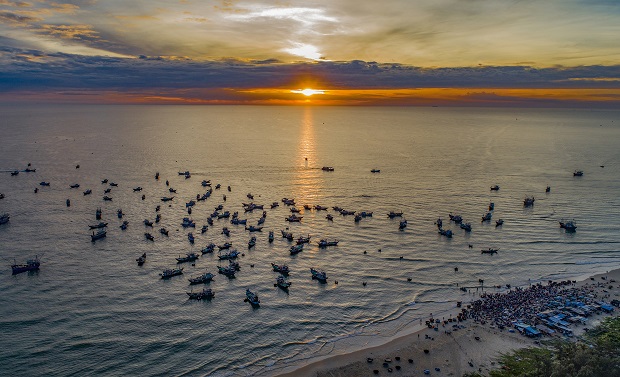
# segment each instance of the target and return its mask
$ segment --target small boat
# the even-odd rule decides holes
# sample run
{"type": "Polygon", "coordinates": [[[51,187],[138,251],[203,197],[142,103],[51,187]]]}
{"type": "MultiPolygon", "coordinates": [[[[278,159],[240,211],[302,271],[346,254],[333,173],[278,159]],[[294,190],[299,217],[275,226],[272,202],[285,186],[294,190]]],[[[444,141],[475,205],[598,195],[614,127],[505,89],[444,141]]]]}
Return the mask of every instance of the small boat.
{"type": "Polygon", "coordinates": [[[279,206],[279,203],[275,202],[274,201],[271,205],[271,209],[275,208],[279,206]]]}
{"type": "Polygon", "coordinates": [[[408,220],[404,219],[400,221],[399,226],[399,230],[404,230],[407,226],[407,221],[408,220]]]}
{"type": "Polygon", "coordinates": [[[229,211],[225,211],[224,213],[218,215],[217,218],[220,219],[224,218],[228,218],[230,217],[230,213],[229,211]]]}
{"type": "Polygon", "coordinates": [[[482,216],[481,220],[482,222],[489,221],[492,219],[492,214],[491,212],[487,212],[484,216],[482,216]]]}
{"type": "Polygon", "coordinates": [[[80,186],[80,185],[76,183],[71,185],[70,184],[70,188],[79,188],[80,186]]]}
{"type": "Polygon", "coordinates": [[[494,202],[490,202],[489,207],[488,206],[489,211],[493,211],[494,209],[494,202]]]}
{"type": "Polygon", "coordinates": [[[169,234],[169,231],[162,227],[162,228],[159,229],[160,233],[166,236],[170,235],[169,234]]]}
{"type": "Polygon", "coordinates": [[[333,221],[333,216],[331,214],[327,214],[326,217],[327,220],[332,221],[333,221]]]}
{"type": "MultiPolygon", "coordinates": [[[[216,184],[215,189],[218,190],[221,188],[221,184],[217,183],[219,184],[216,184]]],[[[225,194],[224,197],[225,199],[225,194]]]]}
{"type": "Polygon", "coordinates": [[[293,239],[293,234],[290,232],[286,232],[288,231],[281,230],[282,238],[286,238],[287,240],[292,241],[293,239]]]}
{"type": "Polygon", "coordinates": [[[208,272],[205,273],[195,278],[189,278],[188,281],[189,281],[191,285],[208,283],[212,281],[214,277],[214,275],[208,272]]]}
{"type": "Polygon", "coordinates": [[[272,263],[271,264],[273,271],[278,272],[284,275],[288,275],[290,271],[288,266],[286,265],[279,265],[272,263]]]}
{"type": "Polygon", "coordinates": [[[535,199],[534,197],[526,197],[523,203],[524,207],[530,207],[534,205],[535,199]]]}
{"type": "Polygon", "coordinates": [[[202,187],[206,187],[211,185],[210,180],[203,180],[201,183],[202,187]]]}
{"type": "Polygon", "coordinates": [[[322,271],[319,271],[313,268],[310,268],[311,273],[312,275],[312,279],[314,279],[318,280],[323,283],[325,283],[327,279],[326,273],[322,271]]]}
{"type": "Polygon", "coordinates": [[[453,231],[449,230],[439,229],[439,234],[448,238],[452,238],[453,233],[451,232],[453,231]]]}
{"type": "Polygon", "coordinates": [[[0,199],[4,199],[5,197],[6,196],[2,193],[0,193],[0,199]]]}
{"type": "Polygon", "coordinates": [[[102,215],[102,211],[101,208],[97,208],[96,213],[96,219],[99,220],[100,220],[102,215]]]}
{"type": "Polygon", "coordinates": [[[188,242],[189,240],[190,244],[194,244],[195,239],[192,233],[190,233],[192,232],[188,233],[187,238],[188,236],[188,242]]]}
{"type": "Polygon", "coordinates": [[[107,194],[111,192],[111,188],[108,188],[104,190],[104,194],[107,194]]]}
{"type": "Polygon", "coordinates": [[[500,227],[499,226],[503,225],[504,221],[503,219],[498,219],[496,222],[496,227],[500,227]]]}
{"type": "Polygon", "coordinates": [[[363,211],[358,213],[360,214],[359,215],[364,218],[368,217],[372,217],[373,216],[373,212],[363,211]]]}
{"type": "Polygon", "coordinates": [[[150,233],[146,232],[145,231],[144,235],[146,239],[146,240],[153,241],[154,241],[154,235],[153,237],[150,233]]]}
{"type": "Polygon", "coordinates": [[[354,221],[357,223],[361,221],[362,220],[362,216],[360,214],[356,214],[354,218],[354,221]]]}
{"type": "Polygon", "coordinates": [[[487,248],[488,249],[483,249],[481,250],[481,254],[492,254],[490,255],[497,253],[499,249],[487,248]]]}
{"type": "Polygon", "coordinates": [[[177,192],[176,189],[170,188],[169,187],[169,192],[172,193],[176,193],[177,192]]]}
{"type": "Polygon", "coordinates": [[[330,241],[323,239],[322,239],[318,242],[318,246],[321,248],[325,248],[329,246],[337,246],[339,242],[338,240],[330,241]]]}
{"type": "Polygon", "coordinates": [[[108,184],[113,187],[117,187],[119,185],[117,183],[111,182],[108,184]]]}
{"type": "Polygon", "coordinates": [[[349,211],[342,209],[340,212],[341,215],[346,216],[350,215],[354,215],[356,211],[349,211]]]}
{"type": "Polygon", "coordinates": [[[328,208],[329,207],[325,207],[320,205],[316,205],[315,204],[314,209],[318,211],[319,210],[327,210],[328,208]]]}
{"type": "Polygon", "coordinates": [[[99,230],[97,233],[93,232],[91,236],[91,241],[94,242],[99,239],[106,237],[107,233],[105,230],[99,230]]]}
{"type": "Polygon", "coordinates": [[[104,184],[108,183],[108,179],[105,179],[100,182],[103,184],[104,184]]]}
{"type": "Polygon", "coordinates": [[[435,223],[439,229],[441,229],[443,224],[442,219],[440,218],[438,218],[435,223]]]}
{"type": "Polygon", "coordinates": [[[293,206],[295,205],[295,201],[292,197],[291,199],[287,198],[283,198],[282,201],[285,205],[290,205],[288,206],[293,205],[293,206]]]}
{"type": "Polygon", "coordinates": [[[334,170],[334,168],[333,167],[325,166],[321,168],[323,169],[321,170],[326,171],[333,172],[334,170]]]}
{"type": "Polygon", "coordinates": [[[128,221],[124,221],[120,226],[121,231],[122,230],[126,230],[128,226],[129,222],[128,221]]]}
{"type": "Polygon", "coordinates": [[[155,177],[156,180],[159,180],[160,175],[159,172],[156,172],[155,177]]]}
{"type": "Polygon", "coordinates": [[[301,216],[297,216],[294,214],[292,214],[292,215],[284,219],[289,222],[299,222],[301,221],[303,217],[301,216]]]}
{"type": "Polygon", "coordinates": [[[249,303],[254,306],[258,306],[260,305],[260,301],[257,294],[254,293],[248,289],[246,289],[246,298],[244,301],[249,303]]]}
{"type": "Polygon", "coordinates": [[[257,225],[261,225],[264,224],[266,218],[264,217],[260,217],[262,218],[259,218],[257,225]]]}
{"type": "Polygon", "coordinates": [[[162,279],[164,279],[171,278],[171,277],[183,274],[183,268],[174,268],[172,269],[165,269],[160,275],[162,279]]]}
{"type": "Polygon", "coordinates": [[[124,214],[123,213],[122,209],[118,209],[117,212],[117,216],[120,220],[122,218],[124,214]]]}
{"type": "Polygon", "coordinates": [[[248,243],[248,248],[251,248],[255,246],[256,244],[256,237],[252,236],[248,243]]]}
{"type": "Polygon", "coordinates": [[[389,212],[387,216],[392,219],[393,218],[398,217],[402,217],[403,213],[404,212],[396,212],[390,211],[392,212],[389,212]]]}
{"type": "Polygon", "coordinates": [[[583,171],[579,170],[575,170],[573,173],[573,176],[577,176],[579,177],[583,176],[584,172],[583,174],[583,171]]]}
{"type": "Polygon", "coordinates": [[[227,227],[223,227],[221,234],[223,234],[228,237],[230,236],[230,232],[227,227]]]}
{"type": "Polygon", "coordinates": [[[226,260],[235,259],[241,254],[236,250],[235,250],[230,251],[230,252],[218,255],[218,258],[221,260],[226,260]]]}
{"type": "Polygon", "coordinates": [[[291,246],[290,251],[289,249],[291,255],[293,255],[298,254],[298,253],[303,251],[304,244],[301,244],[297,245],[291,246]]]}
{"type": "Polygon", "coordinates": [[[171,201],[174,199],[174,195],[173,197],[162,197],[161,200],[162,201],[164,202],[171,201]]]}
{"type": "Polygon", "coordinates": [[[84,196],[89,195],[93,192],[92,191],[91,189],[88,189],[84,191],[83,194],[84,196]]]}
{"type": "Polygon", "coordinates": [[[69,207],[70,207],[71,203],[70,204],[70,199],[66,199],[66,206],[69,207]]]}
{"type": "Polygon", "coordinates": [[[565,221],[563,220],[559,222],[561,228],[565,229],[566,232],[575,232],[577,227],[575,222],[574,220],[570,221],[565,221]]]}
{"type": "Polygon", "coordinates": [[[284,276],[279,276],[276,278],[276,282],[273,286],[278,287],[286,291],[287,291],[292,284],[291,282],[286,281],[284,276]]]}
{"type": "Polygon", "coordinates": [[[189,299],[200,300],[208,300],[212,299],[215,295],[212,289],[204,289],[200,292],[196,292],[198,293],[192,292],[185,292],[189,295],[189,299]]]}
{"type": "Polygon", "coordinates": [[[306,204],[302,207],[306,210],[311,210],[312,208],[310,205],[306,204]]]}
{"type": "Polygon", "coordinates": [[[371,169],[371,173],[380,173],[380,169],[371,169]]]}
{"type": "Polygon", "coordinates": [[[156,216],[155,221],[155,223],[159,223],[161,220],[161,214],[158,213],[156,216]]]}
{"type": "Polygon", "coordinates": [[[146,259],[146,253],[143,253],[141,256],[136,259],[138,266],[141,266],[145,263],[146,259]]]}
{"type": "Polygon", "coordinates": [[[250,193],[249,193],[245,196],[248,196],[246,197],[252,200],[254,199],[254,196],[250,193]]]}
{"type": "Polygon", "coordinates": [[[145,226],[153,227],[153,222],[149,221],[148,219],[144,219],[143,222],[145,226]]]}
{"type": "Polygon", "coordinates": [[[500,188],[500,186],[496,185],[492,186],[490,188],[491,191],[498,191],[500,188]]]}
{"type": "Polygon", "coordinates": [[[196,226],[194,221],[187,217],[184,217],[181,224],[184,228],[190,227],[194,227],[196,226]]]}
{"type": "Polygon", "coordinates": [[[104,196],[103,199],[105,201],[112,201],[113,199],[112,197],[104,196]]]}
{"type": "Polygon", "coordinates": [[[233,218],[230,222],[231,224],[236,225],[245,225],[247,223],[247,219],[243,219],[233,218]]]}
{"type": "Polygon", "coordinates": [[[44,186],[50,186],[50,182],[47,182],[43,181],[39,183],[41,184],[39,185],[44,186]]]}
{"type": "Polygon", "coordinates": [[[25,264],[18,264],[16,263],[11,266],[12,270],[12,274],[15,275],[23,272],[39,270],[40,266],[40,261],[38,257],[36,255],[34,259],[28,259],[25,264]]]}
{"type": "Polygon", "coordinates": [[[192,207],[197,203],[193,200],[188,201],[190,202],[185,203],[185,207],[187,208],[192,207]]]}
{"type": "Polygon", "coordinates": [[[23,171],[26,172],[36,172],[36,168],[27,168],[23,171]]]}
{"type": "Polygon", "coordinates": [[[452,221],[458,224],[462,222],[463,221],[461,216],[459,215],[455,215],[449,214],[450,221],[452,221]]]}
{"type": "Polygon", "coordinates": [[[107,223],[101,222],[95,225],[89,225],[89,227],[91,230],[94,229],[98,229],[106,227],[109,224],[107,223]]]}
{"type": "Polygon", "coordinates": [[[460,228],[466,231],[466,232],[470,232],[472,229],[471,224],[469,223],[461,223],[460,226],[460,228]]]}
{"type": "Polygon", "coordinates": [[[211,253],[215,250],[216,245],[214,243],[210,243],[201,250],[201,252],[202,254],[211,253]]]}
{"type": "Polygon", "coordinates": [[[235,277],[236,269],[230,265],[226,267],[218,266],[217,265],[218,271],[218,273],[222,274],[232,279],[233,278],[235,277]]]}
{"type": "Polygon", "coordinates": [[[199,257],[200,256],[196,253],[192,253],[194,252],[186,254],[187,255],[183,257],[179,257],[175,258],[177,261],[177,263],[192,262],[198,259],[199,257]]]}
{"type": "Polygon", "coordinates": [[[133,191],[136,192],[142,191],[142,187],[138,186],[139,187],[133,188],[133,191]]]}
{"type": "Polygon", "coordinates": [[[232,247],[232,243],[227,242],[222,245],[219,245],[218,248],[219,250],[223,250],[228,249],[231,247],[232,247]]]}
{"type": "Polygon", "coordinates": [[[308,243],[310,242],[311,236],[309,235],[306,237],[301,236],[296,240],[297,245],[302,245],[300,244],[308,243]]]}
{"type": "Polygon", "coordinates": [[[550,186],[547,186],[545,192],[548,193],[549,193],[551,189],[550,186]]]}
{"type": "Polygon", "coordinates": [[[271,243],[274,241],[274,233],[273,231],[269,231],[268,242],[271,243]]]}
{"type": "Polygon", "coordinates": [[[203,225],[201,229],[201,233],[203,234],[206,233],[207,229],[208,231],[208,227],[207,225],[203,225]]]}
{"type": "Polygon", "coordinates": [[[11,176],[17,176],[19,173],[20,172],[16,170],[12,172],[11,171],[11,176]]]}

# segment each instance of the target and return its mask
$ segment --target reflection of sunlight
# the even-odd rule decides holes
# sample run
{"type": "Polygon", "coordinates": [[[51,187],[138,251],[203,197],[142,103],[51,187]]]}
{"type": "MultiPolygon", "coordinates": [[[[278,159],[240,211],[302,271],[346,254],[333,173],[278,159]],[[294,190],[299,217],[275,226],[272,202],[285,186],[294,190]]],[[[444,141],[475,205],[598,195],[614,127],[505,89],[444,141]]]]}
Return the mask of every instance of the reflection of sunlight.
{"type": "Polygon", "coordinates": [[[295,165],[298,166],[293,183],[296,188],[295,198],[297,199],[298,207],[302,207],[305,204],[314,204],[320,192],[320,183],[319,179],[321,170],[317,168],[316,161],[316,150],[312,112],[312,107],[304,107],[304,115],[301,121],[300,128],[300,134],[297,157],[298,161],[295,165]]]}

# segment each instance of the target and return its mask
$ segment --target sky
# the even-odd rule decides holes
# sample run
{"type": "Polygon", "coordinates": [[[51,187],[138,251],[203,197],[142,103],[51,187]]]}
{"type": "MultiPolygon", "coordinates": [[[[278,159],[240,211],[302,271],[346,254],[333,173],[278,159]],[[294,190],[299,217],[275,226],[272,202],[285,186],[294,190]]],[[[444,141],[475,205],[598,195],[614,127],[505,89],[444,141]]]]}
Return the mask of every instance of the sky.
{"type": "Polygon", "coordinates": [[[82,0],[60,1],[32,0],[0,0],[0,103],[28,102],[79,103],[233,104],[402,105],[620,107],[620,0],[331,0],[327,1],[143,0],[82,0]]]}

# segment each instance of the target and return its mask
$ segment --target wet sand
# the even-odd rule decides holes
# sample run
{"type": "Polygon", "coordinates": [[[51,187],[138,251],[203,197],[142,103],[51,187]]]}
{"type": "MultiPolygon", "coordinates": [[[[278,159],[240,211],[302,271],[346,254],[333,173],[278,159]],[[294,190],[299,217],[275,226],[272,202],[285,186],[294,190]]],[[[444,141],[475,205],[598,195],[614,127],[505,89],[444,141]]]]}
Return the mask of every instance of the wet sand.
{"type": "MultiPolygon", "coordinates": [[[[294,370],[286,370],[279,377],[308,376],[318,377],[389,376],[415,376],[424,375],[424,370],[429,370],[431,376],[461,376],[465,373],[477,371],[487,376],[489,370],[499,367],[498,360],[501,355],[520,348],[536,345],[536,340],[522,335],[517,332],[511,333],[507,329],[501,330],[489,324],[483,325],[475,323],[471,318],[461,323],[449,323],[444,327],[440,326],[438,331],[426,327],[411,329],[412,333],[397,338],[383,345],[341,355],[337,355],[306,365],[294,370]],[[453,324],[459,327],[454,329],[453,324]]],[[[609,302],[614,299],[620,300],[620,268],[604,274],[599,274],[578,282],[576,287],[587,287],[597,293],[597,299],[609,302]]],[[[594,327],[607,316],[617,316],[620,311],[617,307],[612,314],[601,314],[589,316],[586,325],[573,324],[571,328],[578,337],[585,329],[594,327]]],[[[460,307],[441,314],[442,318],[455,317],[460,311],[460,307]]]]}

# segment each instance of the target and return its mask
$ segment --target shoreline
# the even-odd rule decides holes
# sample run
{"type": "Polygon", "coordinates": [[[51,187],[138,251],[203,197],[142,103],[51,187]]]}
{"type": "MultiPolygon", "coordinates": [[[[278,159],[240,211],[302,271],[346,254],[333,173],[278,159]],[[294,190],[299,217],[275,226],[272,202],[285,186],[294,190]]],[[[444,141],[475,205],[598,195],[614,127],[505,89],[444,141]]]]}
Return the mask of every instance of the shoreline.
{"type": "MultiPolygon", "coordinates": [[[[354,351],[328,355],[305,364],[286,367],[274,374],[278,377],[313,376],[311,377],[374,375],[402,374],[404,372],[417,375],[429,370],[432,376],[460,376],[468,372],[486,373],[496,367],[497,361],[502,353],[508,353],[518,349],[536,345],[536,340],[508,330],[500,330],[489,324],[483,325],[469,319],[460,323],[456,329],[441,328],[437,331],[424,325],[416,324],[407,329],[403,330],[385,343],[354,351]],[[366,360],[372,358],[372,363],[366,360]]],[[[620,299],[620,268],[605,272],[582,276],[576,282],[575,287],[591,287],[599,294],[609,295],[608,302],[614,299],[620,299]]],[[[612,314],[595,314],[589,317],[585,325],[576,325],[572,327],[576,335],[583,333],[585,327],[593,327],[605,317],[619,315],[617,308],[612,314]]],[[[443,318],[455,318],[462,308],[454,307],[437,314],[443,318]]],[[[465,307],[470,302],[462,302],[465,307]]]]}

